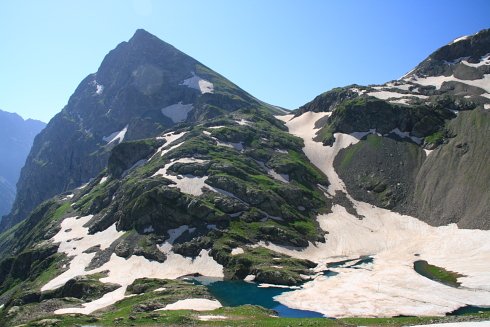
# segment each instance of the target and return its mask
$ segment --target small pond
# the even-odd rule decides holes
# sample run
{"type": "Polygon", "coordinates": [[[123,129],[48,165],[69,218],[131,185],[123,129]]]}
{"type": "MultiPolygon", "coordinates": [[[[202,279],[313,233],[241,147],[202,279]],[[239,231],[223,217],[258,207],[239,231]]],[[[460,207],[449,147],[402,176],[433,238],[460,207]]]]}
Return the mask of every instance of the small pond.
{"type": "Polygon", "coordinates": [[[225,306],[229,306],[233,307],[248,304],[257,305],[274,310],[278,313],[279,317],[300,318],[307,318],[324,317],[321,313],[312,311],[293,309],[286,306],[274,300],[274,297],[281,294],[292,290],[288,289],[271,287],[259,287],[259,284],[239,280],[227,281],[205,277],[197,277],[192,279],[194,283],[207,286],[210,293],[225,306]]]}

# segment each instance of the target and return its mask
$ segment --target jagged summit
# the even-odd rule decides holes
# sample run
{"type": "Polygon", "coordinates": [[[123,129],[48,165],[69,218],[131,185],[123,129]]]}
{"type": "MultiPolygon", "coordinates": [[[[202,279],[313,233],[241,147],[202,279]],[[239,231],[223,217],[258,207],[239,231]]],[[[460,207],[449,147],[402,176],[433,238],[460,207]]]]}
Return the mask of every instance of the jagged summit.
{"type": "Polygon", "coordinates": [[[144,29],[137,29],[131,38],[126,42],[121,42],[124,43],[128,43],[134,46],[147,46],[153,43],[153,44],[157,44],[161,47],[164,47],[177,50],[174,46],[162,40],[153,34],[149,32],[144,29]]]}
{"type": "Polygon", "coordinates": [[[130,39],[129,42],[141,42],[141,40],[152,40],[150,39],[157,40],[163,42],[157,37],[144,29],[140,28],[139,30],[138,28],[130,39]]]}
{"type": "Polygon", "coordinates": [[[169,71],[177,70],[176,72],[185,71],[187,75],[194,69],[193,65],[199,63],[189,56],[145,30],[139,28],[129,41],[120,43],[115,49],[109,52],[102,62],[96,74],[101,83],[109,82],[116,72],[119,74],[130,74],[141,65],[153,65],[158,68],[162,72],[167,71],[166,78],[170,77],[169,71]]]}
{"type": "Polygon", "coordinates": [[[274,112],[278,110],[256,99],[225,78],[189,56],[144,30],[139,29],[128,42],[122,42],[105,56],[97,72],[89,75],[81,82],[61,112],[55,116],[36,140],[21,175],[18,193],[11,215],[2,221],[3,228],[12,226],[24,218],[36,205],[58,193],[75,188],[95,177],[106,165],[110,149],[121,142],[153,137],[176,124],[197,122],[229,113],[241,108],[262,107],[274,112]]]}

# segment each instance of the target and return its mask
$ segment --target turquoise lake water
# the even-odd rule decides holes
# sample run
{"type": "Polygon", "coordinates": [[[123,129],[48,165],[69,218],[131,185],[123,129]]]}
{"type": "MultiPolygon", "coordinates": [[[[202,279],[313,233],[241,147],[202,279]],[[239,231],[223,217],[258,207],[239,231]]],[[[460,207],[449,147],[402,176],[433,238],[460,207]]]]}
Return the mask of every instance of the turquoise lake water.
{"type": "Polygon", "coordinates": [[[204,277],[198,277],[192,280],[197,284],[205,285],[211,294],[225,306],[229,306],[233,307],[248,304],[257,305],[277,311],[279,317],[300,318],[307,318],[324,317],[321,313],[312,311],[292,309],[274,300],[274,297],[281,294],[292,290],[288,289],[268,287],[269,288],[260,288],[259,284],[241,281],[225,281],[204,277]]]}

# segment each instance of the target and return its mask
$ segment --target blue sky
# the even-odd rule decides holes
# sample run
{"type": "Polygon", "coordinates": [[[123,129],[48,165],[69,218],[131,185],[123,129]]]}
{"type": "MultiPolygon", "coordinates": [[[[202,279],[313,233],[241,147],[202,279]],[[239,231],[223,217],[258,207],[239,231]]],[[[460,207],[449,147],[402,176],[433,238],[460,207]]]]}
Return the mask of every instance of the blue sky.
{"type": "Polygon", "coordinates": [[[296,108],[328,89],[353,83],[364,84],[382,83],[400,77],[437,48],[460,36],[474,33],[484,28],[490,28],[490,0],[468,0],[464,1],[420,0],[323,1],[319,0],[215,0],[155,1],[147,0],[127,1],[121,0],[49,1],[8,0],[0,2],[0,109],[47,121],[62,109],[80,81],[87,75],[96,71],[105,54],[121,42],[129,39],[137,28],[143,28],[207,65],[255,96],[267,102],[288,108],[296,108]]]}

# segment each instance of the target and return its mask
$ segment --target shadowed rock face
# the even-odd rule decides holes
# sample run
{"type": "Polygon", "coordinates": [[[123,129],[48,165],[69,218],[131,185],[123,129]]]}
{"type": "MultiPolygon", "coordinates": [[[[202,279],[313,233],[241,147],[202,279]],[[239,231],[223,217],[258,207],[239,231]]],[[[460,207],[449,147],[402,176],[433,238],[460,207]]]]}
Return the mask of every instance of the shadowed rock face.
{"type": "Polygon", "coordinates": [[[86,77],[77,88],[62,111],[51,120],[46,128],[35,141],[19,180],[17,197],[11,214],[4,219],[0,229],[7,228],[22,220],[39,203],[55,195],[79,186],[97,175],[106,165],[111,149],[123,140],[128,141],[153,137],[175,124],[171,117],[162,114],[163,108],[180,103],[193,106],[184,121],[197,121],[213,117],[258,103],[255,99],[221,76],[175,48],[143,30],[138,30],[128,42],[121,43],[105,57],[97,72],[86,77]],[[201,81],[213,86],[205,92],[199,89],[201,81]],[[121,137],[110,142],[119,131],[121,137]]]}
{"type": "Polygon", "coordinates": [[[412,142],[373,135],[369,135],[366,139],[347,149],[342,150],[336,158],[334,164],[339,175],[348,187],[349,192],[353,197],[380,207],[394,210],[412,215],[416,214],[412,202],[415,180],[418,172],[425,158],[422,149],[412,142]]]}
{"type": "MultiPolygon", "coordinates": [[[[482,56],[484,56],[490,52],[490,29],[485,29],[474,35],[467,38],[444,46],[433,53],[416,67],[408,76],[416,75],[436,76],[443,75],[447,76],[454,72],[456,67],[447,65],[448,62],[453,62],[461,58],[467,58],[469,62],[478,62],[482,56]]],[[[465,79],[472,79],[470,78],[462,78],[465,79]]],[[[460,67],[456,69],[462,69],[460,67]]]]}
{"type": "Polygon", "coordinates": [[[35,120],[29,119],[25,120],[17,114],[7,112],[0,110],[0,158],[2,158],[0,161],[0,216],[7,214],[10,210],[15,198],[16,190],[16,184],[19,178],[20,172],[24,164],[33,142],[36,135],[45,127],[45,123],[35,120]]]}
{"type": "Polygon", "coordinates": [[[447,124],[447,132],[449,136],[445,142],[426,157],[417,145],[405,141],[389,139],[371,135],[357,144],[341,151],[335,161],[334,166],[346,184],[348,191],[354,198],[403,213],[415,216],[433,225],[439,226],[455,223],[462,228],[490,229],[490,219],[489,212],[490,194],[487,189],[490,184],[490,173],[488,166],[490,159],[490,148],[488,143],[490,127],[490,112],[481,109],[461,113],[447,124]]]}
{"type": "Polygon", "coordinates": [[[444,225],[450,223],[456,223],[463,228],[490,229],[490,193],[488,187],[490,183],[490,145],[488,141],[490,137],[490,112],[486,110],[475,110],[473,111],[460,113],[458,117],[448,123],[448,129],[452,137],[438,149],[433,151],[424,162],[417,176],[415,185],[414,204],[418,210],[418,215],[429,223],[436,225],[444,225]]]}
{"type": "Polygon", "coordinates": [[[347,189],[354,198],[406,214],[415,216],[433,225],[443,225],[454,223],[463,228],[490,229],[490,193],[487,188],[490,184],[489,127],[490,105],[487,77],[490,72],[487,56],[490,52],[490,30],[484,30],[474,35],[447,45],[437,50],[402,79],[377,86],[363,86],[355,85],[334,89],[319,96],[298,110],[297,116],[306,111],[323,111],[332,113],[315,124],[319,130],[315,140],[330,146],[335,139],[334,133],[363,133],[379,134],[365,136],[360,142],[341,151],[333,164],[346,185],[347,189]]]}

